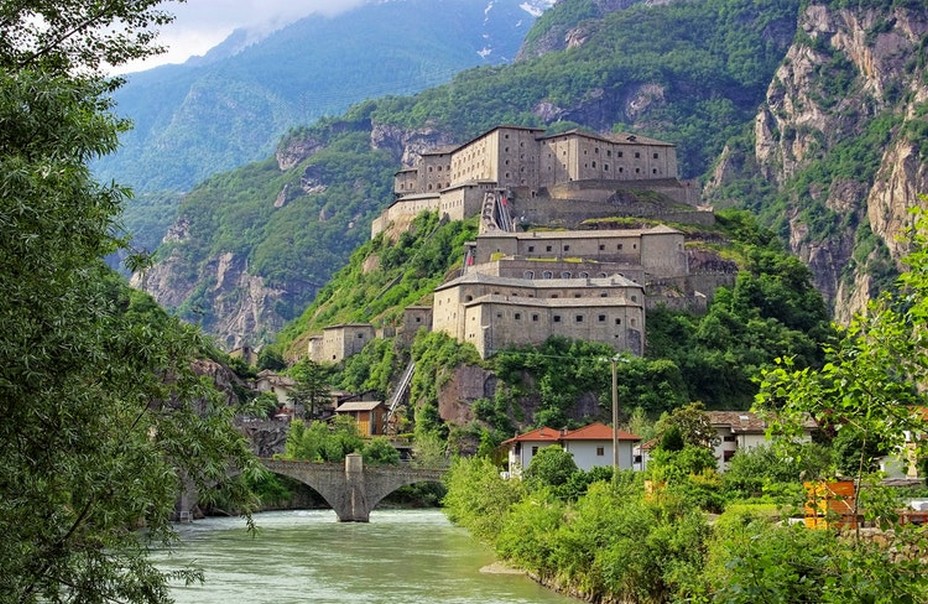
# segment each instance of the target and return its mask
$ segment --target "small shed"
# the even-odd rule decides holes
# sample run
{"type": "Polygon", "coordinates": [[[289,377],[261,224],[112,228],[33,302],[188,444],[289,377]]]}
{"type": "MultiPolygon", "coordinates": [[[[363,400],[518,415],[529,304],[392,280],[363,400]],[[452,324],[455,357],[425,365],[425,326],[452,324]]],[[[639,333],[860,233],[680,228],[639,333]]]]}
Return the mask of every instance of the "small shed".
{"type": "Polygon", "coordinates": [[[386,408],[382,401],[360,401],[356,402],[345,402],[338,406],[335,410],[336,415],[346,415],[352,417],[357,422],[360,434],[365,437],[384,434],[386,414],[386,408]]]}

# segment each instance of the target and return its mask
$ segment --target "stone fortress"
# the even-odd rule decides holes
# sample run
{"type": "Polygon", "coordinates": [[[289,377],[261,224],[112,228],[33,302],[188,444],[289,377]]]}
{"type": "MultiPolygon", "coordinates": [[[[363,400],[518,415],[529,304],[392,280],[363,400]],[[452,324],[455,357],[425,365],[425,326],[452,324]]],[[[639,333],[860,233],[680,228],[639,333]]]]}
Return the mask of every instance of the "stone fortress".
{"type": "MultiPolygon", "coordinates": [[[[717,287],[734,282],[734,266],[713,266],[693,272],[684,233],[660,223],[714,224],[712,209],[698,206],[699,187],[678,179],[676,148],[672,144],[632,134],[605,136],[576,131],[546,135],[542,129],[502,125],[462,145],[423,153],[415,167],[397,171],[394,183],[395,200],[372,224],[372,238],[386,230],[399,233],[422,211],[436,211],[445,220],[459,220],[480,216],[477,240],[468,243],[462,273],[436,288],[430,314],[419,307],[410,308],[400,331],[423,327],[446,333],[460,341],[473,343],[483,359],[508,346],[540,344],[553,335],[607,343],[618,351],[644,354],[646,309],[659,305],[701,312],[717,287]],[[628,218],[637,228],[617,228],[628,218]]],[[[369,326],[359,338],[361,325],[327,327],[324,340],[335,343],[367,341],[374,330],[369,326]]],[[[310,344],[309,355],[317,361],[336,362],[351,354],[356,346],[324,347],[319,339],[310,344]]]]}

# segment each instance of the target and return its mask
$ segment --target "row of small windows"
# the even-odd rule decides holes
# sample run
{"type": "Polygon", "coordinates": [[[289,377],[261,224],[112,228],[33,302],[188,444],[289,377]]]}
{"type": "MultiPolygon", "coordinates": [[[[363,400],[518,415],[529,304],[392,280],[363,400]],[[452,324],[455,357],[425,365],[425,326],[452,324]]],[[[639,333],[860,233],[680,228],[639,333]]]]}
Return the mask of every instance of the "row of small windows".
{"type": "MultiPolygon", "coordinates": [[[[553,252],[553,246],[551,245],[545,245],[545,252],[553,252]]],[[[531,244],[528,248],[528,252],[531,253],[535,252],[535,246],[531,244]]],[[[600,244],[598,247],[599,251],[605,251],[606,247],[605,244],[600,244]]],[[[567,252],[570,251],[570,245],[563,245],[563,252],[567,252]]],[[[617,250],[623,250],[624,243],[619,243],[616,247],[617,250]]],[[[632,244],[632,249],[637,249],[637,244],[632,244]]]]}

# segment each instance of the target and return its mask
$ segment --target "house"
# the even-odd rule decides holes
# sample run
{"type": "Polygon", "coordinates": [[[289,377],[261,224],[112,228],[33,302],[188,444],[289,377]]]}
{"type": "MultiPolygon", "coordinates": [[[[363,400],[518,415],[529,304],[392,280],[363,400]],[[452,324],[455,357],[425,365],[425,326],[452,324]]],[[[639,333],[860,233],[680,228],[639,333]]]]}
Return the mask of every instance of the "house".
{"type": "Polygon", "coordinates": [[[293,406],[290,398],[290,394],[295,385],[295,381],[290,377],[278,374],[268,369],[265,369],[258,373],[255,381],[254,389],[262,393],[269,392],[275,395],[280,406],[292,410],[293,406]]]}
{"type": "MultiPolygon", "coordinates": [[[[557,430],[547,427],[542,427],[516,436],[503,442],[508,449],[508,469],[511,476],[520,476],[522,470],[530,465],[533,458],[543,447],[558,446],[572,455],[579,469],[586,470],[601,466],[611,466],[613,462],[613,429],[599,422],[574,430],[557,430]]],[[[641,439],[635,435],[619,430],[619,468],[624,469],[632,469],[632,446],[641,439]]]]}
{"type": "Polygon", "coordinates": [[[386,407],[382,401],[360,401],[356,402],[344,402],[335,409],[335,415],[346,415],[352,417],[358,424],[359,432],[362,437],[366,437],[384,434],[387,411],[386,407]]]}
{"type": "MultiPolygon", "coordinates": [[[[769,444],[766,434],[767,422],[757,414],[745,411],[706,411],[707,415],[718,436],[718,440],[715,446],[715,454],[720,472],[726,471],[729,462],[738,451],[748,450],[763,445],[769,444]]],[[[803,424],[804,433],[800,438],[800,442],[810,442],[812,433],[819,426],[810,416],[803,424]]]]}

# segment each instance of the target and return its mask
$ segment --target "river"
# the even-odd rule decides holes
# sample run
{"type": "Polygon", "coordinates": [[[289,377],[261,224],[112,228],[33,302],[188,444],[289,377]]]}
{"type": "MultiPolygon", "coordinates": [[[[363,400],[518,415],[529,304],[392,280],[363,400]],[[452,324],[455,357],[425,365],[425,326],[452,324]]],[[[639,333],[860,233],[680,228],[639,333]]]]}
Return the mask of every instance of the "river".
{"type": "Polygon", "coordinates": [[[476,542],[463,530],[450,524],[439,510],[374,510],[369,524],[339,523],[331,510],[267,512],[254,516],[260,530],[254,538],[246,532],[243,520],[227,518],[211,518],[180,526],[181,543],[174,552],[157,554],[156,561],[164,569],[192,563],[204,569],[206,582],[192,587],[175,586],[172,594],[179,604],[278,604],[301,603],[324,604],[434,604],[574,604],[578,601],[550,592],[521,575],[481,573],[481,568],[493,562],[492,553],[476,542]]]}

